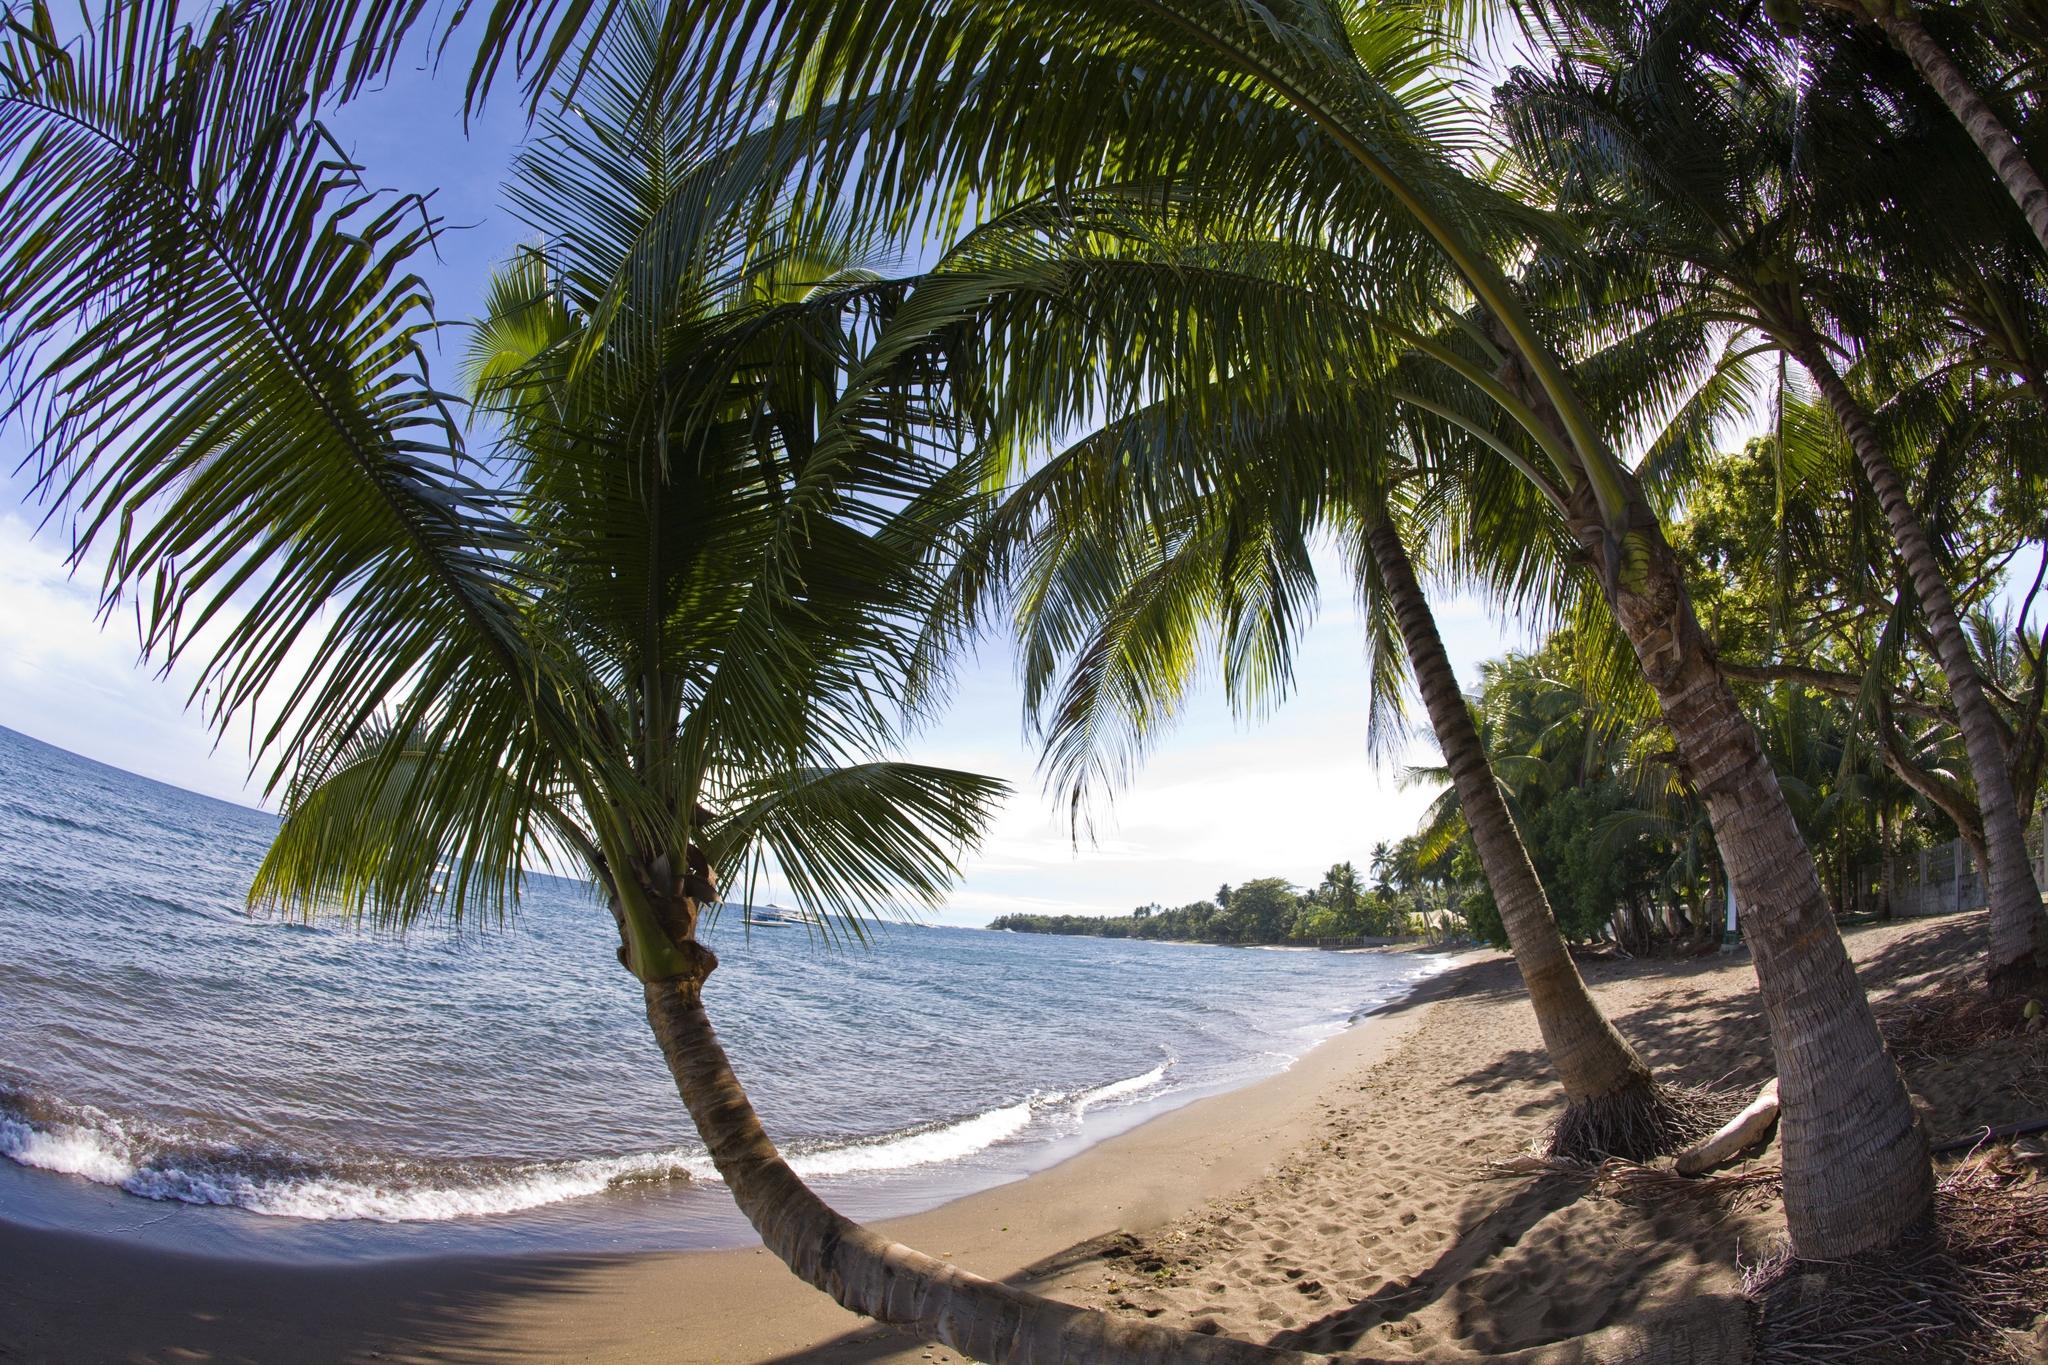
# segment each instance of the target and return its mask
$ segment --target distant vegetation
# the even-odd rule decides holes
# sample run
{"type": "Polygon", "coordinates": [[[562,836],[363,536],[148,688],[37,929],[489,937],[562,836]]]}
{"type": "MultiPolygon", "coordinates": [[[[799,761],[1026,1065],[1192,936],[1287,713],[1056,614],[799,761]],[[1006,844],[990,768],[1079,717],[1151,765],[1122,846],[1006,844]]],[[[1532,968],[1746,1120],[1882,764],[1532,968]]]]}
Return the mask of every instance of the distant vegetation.
{"type": "Polygon", "coordinates": [[[1413,856],[1402,857],[1409,840],[1391,848],[1383,843],[1373,851],[1374,885],[1367,887],[1354,863],[1334,864],[1317,887],[1303,891],[1282,878],[1270,877],[1220,887],[1215,898],[1169,909],[1156,904],[1138,907],[1129,916],[1049,915],[1019,914],[1001,917],[987,926],[993,930],[1077,936],[1239,944],[1272,944],[1358,937],[1462,936],[1464,925],[1443,889],[1416,879],[1413,856]]]}

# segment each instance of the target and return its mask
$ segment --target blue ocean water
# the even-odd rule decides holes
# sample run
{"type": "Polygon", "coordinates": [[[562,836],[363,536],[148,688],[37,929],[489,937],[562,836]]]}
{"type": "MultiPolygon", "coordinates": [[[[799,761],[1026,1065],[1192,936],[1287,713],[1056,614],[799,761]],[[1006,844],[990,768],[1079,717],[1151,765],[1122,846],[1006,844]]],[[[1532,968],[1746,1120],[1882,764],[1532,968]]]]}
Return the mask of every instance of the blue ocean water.
{"type": "MultiPolygon", "coordinates": [[[[248,916],[243,895],[275,825],[273,817],[128,774],[0,728],[0,1155],[0,1217],[105,1229],[147,1228],[216,1250],[358,1255],[426,1250],[729,1245],[749,1240],[693,1133],[646,1027],[636,984],[616,964],[610,915],[580,884],[538,878],[507,925],[418,928],[403,936],[248,916]]],[[[1169,1106],[1266,1076],[1441,964],[1442,959],[1220,948],[894,925],[867,946],[824,943],[799,928],[743,928],[732,914],[706,935],[723,963],[706,988],[707,1007],[770,1133],[824,1195],[858,1218],[904,1213],[1027,1173],[1169,1106]]]]}

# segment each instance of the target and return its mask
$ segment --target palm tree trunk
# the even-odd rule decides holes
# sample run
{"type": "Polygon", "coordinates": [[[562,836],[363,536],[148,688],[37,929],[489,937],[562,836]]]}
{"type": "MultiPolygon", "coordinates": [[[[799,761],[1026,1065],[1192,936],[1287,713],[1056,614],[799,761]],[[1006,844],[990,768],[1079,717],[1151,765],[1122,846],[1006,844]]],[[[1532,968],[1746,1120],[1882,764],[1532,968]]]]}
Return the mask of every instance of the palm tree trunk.
{"type": "Polygon", "coordinates": [[[1529,857],[1500,794],[1481,739],[1394,520],[1381,516],[1368,527],[1367,539],[1440,746],[1549,1053],[1569,1103],[1553,1134],[1552,1154],[1574,1160],[1610,1154],[1638,1161],[1687,1144],[1699,1136],[1635,1051],[1603,1015],[1578,972],[1529,857]]]}
{"type": "MultiPolygon", "coordinates": [[[[1933,1183],[1926,1138],[1833,921],[1814,861],[1756,733],[1721,675],[1691,606],[1675,557],[1631,477],[1632,517],[1609,601],[1645,672],[1697,789],[1702,795],[1744,919],[1746,944],[1752,949],[1779,1077],[1786,1210],[1794,1251],[1804,1259],[1835,1259],[1891,1246],[1919,1226],[1931,1206],[1933,1183]]],[[[1589,500],[1574,529],[1599,536],[1601,521],[1589,500]]]]}
{"type": "MultiPolygon", "coordinates": [[[[1329,1365],[1330,1358],[1134,1321],[1048,1299],[987,1279],[878,1235],[837,1213],[809,1190],[781,1158],[736,1078],[702,1006],[702,981],[716,965],[715,957],[692,941],[687,953],[702,974],[644,983],[647,1017],[683,1100],[722,1178],[766,1246],[801,1278],[855,1313],[912,1330],[989,1365],[1329,1365]]],[[[1706,1295],[1638,1315],[1636,1321],[1551,1345],[1502,1355],[1462,1357],[1473,1365],[1730,1365],[1750,1359],[1751,1335],[1747,1306],[1739,1295],[1706,1295]]],[[[1394,1359],[1346,1354],[1347,1365],[1396,1365],[1394,1359]]]]}
{"type": "MultiPolygon", "coordinates": [[[[1744,921],[1778,1069],[1786,1213],[1793,1249],[1803,1259],[1835,1259],[1893,1246],[1922,1224],[1932,1205],[1933,1177],[1926,1139],[1832,918],[1813,858],[1754,729],[1740,707],[1697,620],[1675,556],[1632,471],[1618,469],[1627,502],[1625,526],[1609,526],[1588,484],[1574,490],[1567,522],[1597,567],[1612,614],[1634,650],[1697,791],[1701,794],[1744,921]]],[[[1510,350],[1497,375],[1556,434],[1565,426],[1517,353],[1510,350]]]]}
{"type": "Polygon", "coordinates": [[[2035,993],[2048,983],[2048,922],[2028,854],[1999,729],[1936,556],[1897,471],[1887,455],[1864,409],[1815,339],[1807,337],[1794,353],[1826,396],[1883,509],[1936,644],[1970,760],[1987,853],[1990,959],[1987,980],[1992,994],[2035,993]]]}
{"type": "Polygon", "coordinates": [[[2048,249],[2048,189],[2006,127],[1973,86],[1950,55],[1902,2],[1873,17],[1897,48],[1907,55],[1965,128],[2021,210],[2039,242],[2048,249]]]}
{"type": "Polygon", "coordinates": [[[1224,1365],[1303,1365],[1317,1357],[1277,1351],[1228,1338],[1186,1333],[1051,1301],[982,1277],[877,1235],[832,1210],[793,1173],[770,1140],[734,1074],[702,1006],[702,980],[684,977],[644,984],[648,1020],[687,1108],[724,1182],[768,1248],[804,1280],[851,1310],[886,1323],[904,1324],[975,1359],[1005,1365],[1012,1362],[1152,1360],[1224,1365]]]}

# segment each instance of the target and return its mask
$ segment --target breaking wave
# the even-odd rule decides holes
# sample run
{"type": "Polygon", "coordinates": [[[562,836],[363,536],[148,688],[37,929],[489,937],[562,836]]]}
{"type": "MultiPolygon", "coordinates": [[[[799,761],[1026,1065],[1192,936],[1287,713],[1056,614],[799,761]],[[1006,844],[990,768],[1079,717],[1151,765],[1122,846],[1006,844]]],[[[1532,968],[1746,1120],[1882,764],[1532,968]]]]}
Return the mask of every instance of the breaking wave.
{"type": "MultiPolygon", "coordinates": [[[[235,1207],[263,1215],[319,1221],[434,1221],[515,1213],[626,1187],[719,1179],[702,1151],[690,1148],[564,1161],[444,1160],[362,1157],[319,1160],[299,1155],[201,1143],[136,1120],[125,1120],[89,1106],[61,1106],[0,1092],[0,1153],[21,1165],[81,1178],[147,1199],[235,1207]]],[[[799,1176],[810,1178],[895,1171],[958,1161],[1020,1136],[1035,1122],[1077,1119],[1090,1107],[1147,1091],[1165,1080],[1171,1061],[1149,1071],[1072,1095],[1045,1094],[960,1119],[849,1142],[795,1145],[786,1158],[799,1176]]]]}

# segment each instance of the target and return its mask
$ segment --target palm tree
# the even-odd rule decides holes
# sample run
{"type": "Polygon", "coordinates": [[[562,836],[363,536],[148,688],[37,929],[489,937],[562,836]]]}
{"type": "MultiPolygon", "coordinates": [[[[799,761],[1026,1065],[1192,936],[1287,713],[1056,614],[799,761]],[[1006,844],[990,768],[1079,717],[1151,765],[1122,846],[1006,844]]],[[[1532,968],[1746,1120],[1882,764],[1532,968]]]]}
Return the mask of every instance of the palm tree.
{"type": "MultiPolygon", "coordinates": [[[[2003,120],[1989,104],[1951,50],[1960,44],[1938,37],[1925,26],[1922,9],[1906,0],[1762,0],[1759,9],[1788,41],[1800,39],[1808,7],[1855,22],[1873,24],[1907,58],[1974,145],[2019,210],[2037,243],[2048,249],[2048,188],[2003,120]]],[[[1588,31],[1610,27],[1624,8],[1599,0],[1530,0],[1527,6],[1540,24],[1578,39],[1588,31]]],[[[1967,47],[1982,48],[1981,38],[1964,23],[1959,9],[1948,9],[1940,19],[1948,37],[1967,47]]]]}
{"type": "MultiPolygon", "coordinates": [[[[200,651],[220,722],[266,698],[277,706],[262,730],[288,814],[252,894],[258,901],[411,922],[423,915],[502,912],[529,866],[557,857],[580,863],[606,892],[658,1041],[721,1174],[772,1250],[839,1301],[989,1361],[1273,1361],[1266,1349],[1050,1303],[887,1241],[837,1215],[798,1181],[762,1130],[707,1021],[704,986],[717,961],[694,934],[720,873],[767,855],[814,910],[859,911],[937,892],[997,791],[986,779],[886,761],[891,690],[904,691],[924,576],[955,496],[943,478],[954,438],[944,366],[960,299],[862,271],[833,219],[746,212],[798,143],[778,128],[736,142],[674,115],[650,9],[624,14],[574,108],[547,122],[513,195],[546,238],[498,277],[467,370],[501,437],[495,461],[470,455],[449,402],[428,384],[422,342],[433,322],[406,260],[433,239],[419,201],[372,194],[308,119],[333,71],[292,65],[302,17],[264,6],[219,11],[198,31],[147,5],[111,8],[68,48],[34,31],[0,51],[5,146],[36,150],[0,192],[0,222],[45,229],[17,235],[0,354],[22,367],[45,419],[35,449],[44,480],[78,508],[78,554],[110,549],[109,599],[145,582],[144,638],[169,661],[200,651]],[[248,606],[216,636],[193,640],[246,588],[248,606]],[[314,656],[301,683],[282,677],[295,642],[314,656]]],[[[1733,1350],[1747,1324],[1717,1311],[1684,1326],[1703,1363],[1733,1350]]],[[[1630,1325],[1589,1344],[1608,1355],[1638,1334],[1630,1325]]]]}
{"type": "Polygon", "coordinates": [[[449,405],[425,381],[425,296],[404,263],[433,237],[416,199],[383,206],[306,122],[302,89],[251,90],[288,14],[252,6],[190,31],[167,9],[113,8],[69,49],[31,40],[7,51],[9,143],[48,153],[6,188],[0,221],[80,225],[60,246],[97,245],[90,262],[43,259],[25,236],[1,353],[28,365],[49,405],[38,448],[45,478],[81,506],[80,555],[111,538],[110,594],[151,581],[145,637],[171,659],[245,585],[255,600],[209,649],[218,720],[284,693],[266,731],[287,816],[251,890],[254,903],[410,924],[423,916],[502,913],[529,868],[567,857],[603,888],[657,1041],[721,1176],[768,1246],[813,1284],[878,1320],[907,1323],[981,1359],[1271,1360],[1262,1347],[1138,1324],[1036,1298],[881,1238],[832,1211],[796,1178],[763,1131],[710,1026],[704,996],[717,959],[695,936],[722,874],[768,858],[828,931],[899,898],[934,898],[1001,791],[990,779],[887,760],[891,715],[926,607],[919,588],[947,507],[946,309],[922,315],[911,284],[862,269],[840,222],[798,215],[764,225],[747,210],[793,147],[778,131],[732,144],[682,118],[657,74],[658,12],[638,8],[616,25],[573,110],[546,120],[512,191],[544,242],[500,273],[468,359],[472,385],[502,435],[490,463],[466,451],[449,405]],[[284,651],[302,639],[315,653],[303,683],[281,681],[284,651]],[[236,113],[190,138],[189,101],[236,113]]]}
{"type": "MultiPolygon", "coordinates": [[[[1064,260],[1070,277],[1064,317],[1037,310],[1008,327],[1033,339],[1005,348],[1013,377],[1037,374],[1032,347],[1114,374],[1154,346],[1128,344],[1144,327],[1112,304],[1131,299],[1194,336],[1243,339],[1201,352],[1187,368],[1231,379],[1182,387],[1064,448],[1010,488],[965,554],[954,613],[972,622],[1007,594],[1013,603],[1028,706],[1043,736],[1050,781],[1079,824],[1094,781],[1121,781],[1169,723],[1212,647],[1239,706],[1258,711],[1285,692],[1294,642],[1314,593],[1311,546],[1320,531],[1343,535],[1364,589],[1376,652],[1369,684],[1377,723],[1389,719],[1403,656],[1413,667],[1462,798],[1568,1105],[1552,1133],[1551,1151],[1574,1160],[1616,1153],[1637,1160],[1691,1141],[1704,1119],[1700,1100],[1660,1083],[1599,1010],[1578,973],[1495,783],[1395,522],[1387,490],[1402,480],[1395,454],[1403,426],[1392,404],[1344,353],[1360,294],[1330,256],[1255,237],[1227,242],[1179,230],[1170,206],[1148,215],[1127,203],[1119,220],[1074,233],[1032,211],[986,225],[961,251],[978,259],[1064,260]],[[1325,339],[1326,353],[1296,352],[1278,391],[1244,346],[1275,334],[1325,339]],[[1263,316],[1247,327],[1243,299],[1292,300],[1296,317],[1263,316]],[[1115,285],[1079,285],[1092,271],[1115,285]]],[[[1103,381],[1109,391],[1140,389],[1136,376],[1103,381]]]]}
{"type": "MultiPolygon", "coordinates": [[[[1509,424],[1520,468],[1598,567],[1603,592],[1645,671],[1714,820],[1716,840],[1744,905],[1781,1070],[1789,1225],[1800,1254],[1830,1258],[1893,1243],[1919,1222],[1933,1194],[1924,1138],[1835,929],[1816,869],[1766,755],[1716,664],[1653,506],[1590,412],[1567,365],[1497,261],[1542,224],[1459,169],[1435,119],[1398,99],[1383,70],[1418,51],[1379,11],[1307,0],[1249,10],[1223,0],[1156,0],[1139,8],[1101,0],[1051,9],[1006,0],[878,0],[854,8],[833,0],[787,0],[770,7],[734,4],[693,12],[704,108],[730,108],[735,91],[817,123],[841,92],[873,99],[891,138],[849,141],[815,175],[827,186],[856,175],[864,187],[939,178],[999,199],[1016,186],[1100,176],[1200,188],[1338,244],[1390,281],[1427,258],[1416,289],[1449,272],[1488,319],[1464,348],[1391,326],[1385,334],[1442,364],[1509,424]]],[[[552,23],[536,8],[507,4],[539,26],[552,23]]]]}
{"type": "Polygon", "coordinates": [[[2048,189],[2021,147],[1951,52],[1923,23],[1919,9],[1908,0],[1824,0],[1852,17],[1874,23],[1912,63],[1963,128],[2020,210],[2038,243],[2048,250],[2048,189]]]}
{"type": "MultiPolygon", "coordinates": [[[[1450,346],[1428,350],[1518,427],[1525,473],[1598,564],[1607,595],[1701,784],[1734,885],[1751,907],[1752,940],[1784,1071],[1788,1204],[1795,1246],[1826,1257],[1891,1243],[1918,1220],[1932,1194],[1921,1135],[1839,941],[1830,933],[1820,883],[1766,759],[1706,645],[1653,506],[1591,416],[1564,363],[1496,262],[1535,221],[1458,170],[1411,106],[1391,97],[1362,52],[1413,26],[1411,17],[1308,0],[1252,12],[1220,0],[1161,0],[1136,9],[1100,3],[1051,12],[1007,0],[968,0],[951,8],[916,0],[880,0],[860,13],[833,0],[794,0],[772,7],[736,3],[671,12],[664,50],[703,73],[698,108],[719,114],[786,108],[833,134],[819,184],[852,183],[862,208],[932,179],[958,186],[953,211],[1028,183],[1102,172],[1229,187],[1254,199],[1267,194],[1297,221],[1347,232],[1360,249],[1418,232],[1477,299],[1494,335],[1479,337],[1484,363],[1450,346]]],[[[508,49],[530,58],[528,88],[537,101],[556,71],[599,38],[618,11],[501,0],[491,10],[470,90],[487,89],[508,49]]],[[[375,36],[418,12],[395,7],[375,36]]],[[[1377,252],[1385,268],[1403,253],[1377,252]]]]}
{"type": "Polygon", "coordinates": [[[1634,1161],[1681,1147],[1704,1135],[1712,1106],[1662,1084],[1591,1000],[1503,797],[1471,710],[1463,696],[1393,515],[1366,515],[1363,528],[1382,590],[1400,625],[1402,641],[1510,943],[1570,1103],[1552,1139],[1552,1154],[1572,1157],[1608,1152],[1634,1161]]]}
{"type": "Polygon", "coordinates": [[[1988,975],[1994,993],[2031,989],[2048,966],[2048,927],[2007,770],[2005,745],[1936,551],[1871,415],[1832,360],[1836,344],[1814,315],[1819,308],[1856,311],[1868,283],[1813,259],[1798,225],[1815,217],[1826,223],[1826,186],[1803,185],[1794,161],[1801,91],[1776,79],[1776,67],[1752,54],[1718,8],[1682,3],[1657,7],[1651,27],[1633,6],[1611,27],[1582,23],[1582,34],[1601,43],[1602,61],[1565,63],[1548,75],[1519,72],[1505,98],[1524,155],[1544,168],[1568,208],[1609,218],[1618,205],[1631,209],[1622,249],[1660,258],[1660,295],[1753,330],[1800,361],[1831,407],[1885,515],[1936,645],[1970,756],[1990,859],[1993,953],[1988,975]]]}

